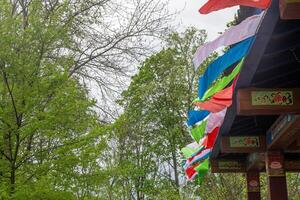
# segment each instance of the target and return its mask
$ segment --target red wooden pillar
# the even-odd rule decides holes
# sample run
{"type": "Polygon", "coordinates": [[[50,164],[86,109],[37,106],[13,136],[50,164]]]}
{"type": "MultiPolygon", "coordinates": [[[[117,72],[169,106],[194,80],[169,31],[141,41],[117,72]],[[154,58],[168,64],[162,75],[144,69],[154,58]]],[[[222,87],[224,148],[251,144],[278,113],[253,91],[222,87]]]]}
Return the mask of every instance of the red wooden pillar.
{"type": "Polygon", "coordinates": [[[269,151],[271,152],[267,152],[266,167],[268,182],[268,199],[271,200],[288,200],[287,186],[285,173],[284,166],[284,157],[282,152],[278,151],[269,151]]]}
{"type": "Polygon", "coordinates": [[[250,200],[259,200],[261,199],[260,192],[260,186],[259,171],[249,171],[246,173],[247,185],[247,199],[250,200]]]}

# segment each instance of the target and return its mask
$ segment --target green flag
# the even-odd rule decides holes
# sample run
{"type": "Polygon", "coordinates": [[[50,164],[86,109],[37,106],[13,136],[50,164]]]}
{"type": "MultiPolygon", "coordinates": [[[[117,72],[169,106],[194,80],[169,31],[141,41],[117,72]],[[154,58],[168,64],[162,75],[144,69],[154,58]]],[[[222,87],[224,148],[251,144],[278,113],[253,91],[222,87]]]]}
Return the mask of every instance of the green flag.
{"type": "Polygon", "coordinates": [[[187,145],[183,148],[181,149],[181,153],[182,153],[185,159],[187,159],[195,155],[199,152],[203,150],[205,147],[196,142],[192,142],[194,143],[191,143],[187,145]]]}
{"type": "Polygon", "coordinates": [[[200,98],[195,99],[194,102],[202,102],[209,98],[226,87],[237,75],[240,71],[244,61],[244,58],[243,58],[234,69],[228,76],[225,76],[217,80],[214,85],[207,90],[204,94],[201,100],[198,99],[200,98]]]}
{"type": "Polygon", "coordinates": [[[191,134],[193,139],[198,143],[199,143],[200,139],[204,136],[207,123],[207,119],[202,120],[200,123],[202,123],[192,129],[191,134]]]}
{"type": "Polygon", "coordinates": [[[196,180],[198,184],[201,184],[204,178],[204,177],[207,173],[209,169],[209,160],[208,158],[206,159],[195,168],[195,169],[198,173],[197,176],[197,180],[196,180]]]}

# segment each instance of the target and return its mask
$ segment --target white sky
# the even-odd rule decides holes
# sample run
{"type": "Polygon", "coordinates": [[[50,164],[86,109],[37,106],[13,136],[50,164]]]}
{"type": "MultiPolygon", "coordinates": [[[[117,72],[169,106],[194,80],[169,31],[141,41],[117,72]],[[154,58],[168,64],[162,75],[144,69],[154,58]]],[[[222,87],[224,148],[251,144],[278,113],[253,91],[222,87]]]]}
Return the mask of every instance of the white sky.
{"type": "Polygon", "coordinates": [[[231,8],[225,9],[218,11],[205,15],[199,14],[198,9],[208,0],[170,0],[170,7],[171,11],[177,10],[181,12],[177,16],[176,22],[180,24],[179,28],[183,30],[188,26],[194,26],[199,29],[206,29],[208,33],[208,39],[209,41],[214,39],[218,36],[218,32],[222,32],[225,30],[227,22],[232,21],[237,10],[238,6],[231,8]]]}

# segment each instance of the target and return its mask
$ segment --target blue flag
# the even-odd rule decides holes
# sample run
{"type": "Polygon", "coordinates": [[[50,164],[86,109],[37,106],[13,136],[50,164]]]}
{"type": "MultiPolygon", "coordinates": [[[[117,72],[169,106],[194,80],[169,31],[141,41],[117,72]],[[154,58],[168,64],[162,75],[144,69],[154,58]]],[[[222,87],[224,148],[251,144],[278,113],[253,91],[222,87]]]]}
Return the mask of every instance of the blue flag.
{"type": "Polygon", "coordinates": [[[198,91],[199,99],[201,99],[206,91],[210,86],[222,73],[222,72],[233,64],[240,60],[247,54],[248,50],[252,43],[254,39],[254,36],[253,36],[241,42],[230,49],[223,55],[217,59],[212,63],[208,66],[205,72],[199,79],[199,86],[198,91]]]}
{"type": "Polygon", "coordinates": [[[188,117],[187,124],[190,126],[192,126],[198,122],[202,120],[209,115],[210,112],[205,110],[198,111],[196,110],[189,110],[188,113],[188,117]]]}

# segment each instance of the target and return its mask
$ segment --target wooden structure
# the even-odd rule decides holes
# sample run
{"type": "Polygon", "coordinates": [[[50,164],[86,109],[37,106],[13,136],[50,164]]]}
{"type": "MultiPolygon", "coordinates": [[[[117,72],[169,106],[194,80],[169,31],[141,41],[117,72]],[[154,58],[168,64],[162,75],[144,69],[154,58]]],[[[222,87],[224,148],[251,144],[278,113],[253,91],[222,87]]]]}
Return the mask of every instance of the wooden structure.
{"type": "MultiPolygon", "coordinates": [[[[285,0],[273,0],[269,9],[267,10],[258,30],[255,40],[246,58],[237,83],[233,100],[233,105],[229,108],[214,147],[211,159],[212,172],[221,173],[227,173],[244,172],[247,178],[248,200],[255,200],[261,199],[260,192],[259,174],[266,171],[268,179],[269,200],[284,200],[288,199],[285,171],[300,172],[300,21],[298,18],[300,11],[298,8],[300,2],[296,0],[290,5],[291,1],[285,0]],[[298,11],[295,15],[294,11],[295,7],[298,11]]],[[[241,7],[238,14],[239,21],[259,12],[259,10],[252,8],[241,7]]]]}

